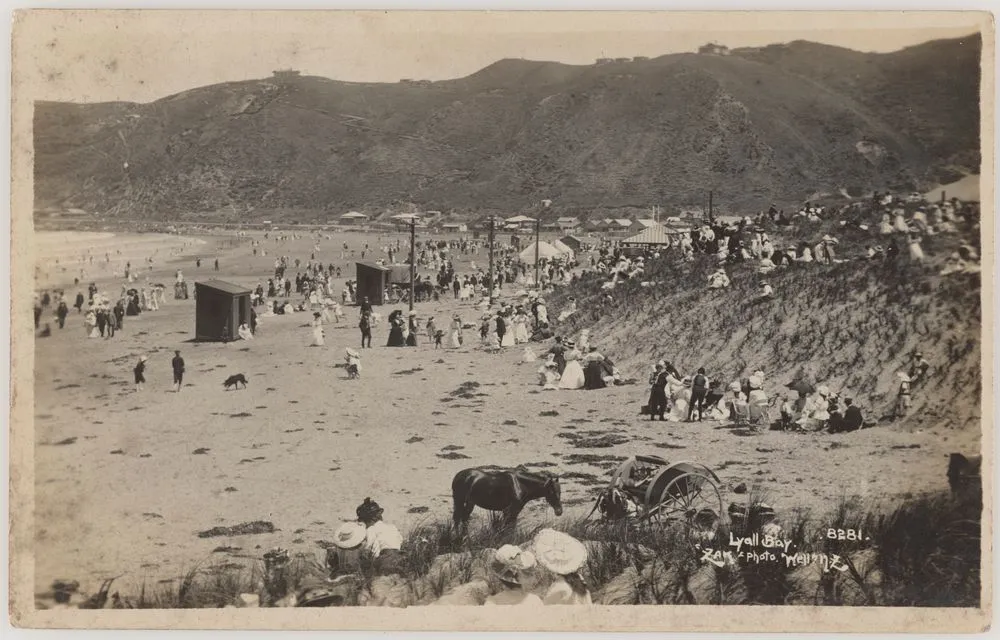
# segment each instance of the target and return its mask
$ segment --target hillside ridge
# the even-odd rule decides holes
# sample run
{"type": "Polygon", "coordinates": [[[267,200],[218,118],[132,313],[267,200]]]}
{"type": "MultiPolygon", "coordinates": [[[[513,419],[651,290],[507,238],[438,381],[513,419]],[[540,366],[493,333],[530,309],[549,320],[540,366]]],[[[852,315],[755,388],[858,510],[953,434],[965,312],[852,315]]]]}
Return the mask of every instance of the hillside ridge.
{"type": "Polygon", "coordinates": [[[241,220],[280,211],[301,212],[304,219],[320,220],[353,208],[378,215],[404,202],[426,209],[476,214],[486,210],[524,211],[548,197],[564,214],[588,216],[593,211],[647,202],[677,209],[700,204],[711,189],[724,210],[758,210],[776,202],[789,207],[817,193],[860,195],[877,189],[914,190],[953,180],[979,169],[979,37],[936,41],[886,54],[871,54],[802,42],[730,51],[728,55],[681,53],[647,59],[588,66],[505,58],[463,78],[435,82],[405,79],[395,83],[349,83],[313,76],[286,75],[193,88],[150,103],[37,103],[35,117],[36,208],[78,208],[101,215],[155,219],[169,213],[205,214],[241,220]]]}

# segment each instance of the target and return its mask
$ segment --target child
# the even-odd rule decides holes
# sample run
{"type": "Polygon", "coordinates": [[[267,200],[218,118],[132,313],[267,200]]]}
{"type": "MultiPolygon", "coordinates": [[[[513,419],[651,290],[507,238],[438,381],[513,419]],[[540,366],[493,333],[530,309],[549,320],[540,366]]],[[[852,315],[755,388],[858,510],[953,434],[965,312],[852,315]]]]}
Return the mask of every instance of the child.
{"type": "Polygon", "coordinates": [[[895,410],[895,417],[899,418],[907,415],[912,403],[910,383],[912,378],[907,374],[901,372],[897,374],[901,381],[898,391],[898,395],[895,410]]]}
{"type": "Polygon", "coordinates": [[[435,349],[443,348],[442,343],[445,332],[442,330],[437,330],[434,334],[434,345],[435,349]]]}
{"type": "Polygon", "coordinates": [[[136,392],[141,391],[145,382],[144,374],[147,358],[146,356],[141,356],[137,364],[134,369],[134,374],[135,388],[136,392]]]}
{"type": "Polygon", "coordinates": [[[482,322],[480,327],[481,343],[482,345],[487,346],[488,344],[488,336],[490,332],[490,317],[487,315],[483,317],[482,322]]]}
{"type": "Polygon", "coordinates": [[[354,350],[347,347],[345,360],[347,364],[348,379],[355,379],[360,378],[361,364],[360,355],[354,350]]]}

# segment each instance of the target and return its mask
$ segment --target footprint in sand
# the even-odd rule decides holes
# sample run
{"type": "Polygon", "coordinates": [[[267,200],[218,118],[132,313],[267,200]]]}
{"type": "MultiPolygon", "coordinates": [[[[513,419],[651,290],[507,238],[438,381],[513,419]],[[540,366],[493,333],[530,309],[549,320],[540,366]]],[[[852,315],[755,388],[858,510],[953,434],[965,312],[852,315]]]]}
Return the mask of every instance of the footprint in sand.
{"type": "Polygon", "coordinates": [[[208,448],[196,448],[192,453],[192,455],[202,455],[206,454],[211,450],[208,448]]]}
{"type": "Polygon", "coordinates": [[[121,449],[117,449],[112,451],[111,450],[110,454],[115,455],[124,455],[124,451],[121,449]]]}
{"type": "Polygon", "coordinates": [[[224,492],[237,492],[238,490],[237,488],[230,486],[229,486],[224,489],[224,492]]]}
{"type": "Polygon", "coordinates": [[[417,436],[413,436],[411,437],[405,441],[407,444],[411,444],[423,441],[425,439],[417,436]]]}

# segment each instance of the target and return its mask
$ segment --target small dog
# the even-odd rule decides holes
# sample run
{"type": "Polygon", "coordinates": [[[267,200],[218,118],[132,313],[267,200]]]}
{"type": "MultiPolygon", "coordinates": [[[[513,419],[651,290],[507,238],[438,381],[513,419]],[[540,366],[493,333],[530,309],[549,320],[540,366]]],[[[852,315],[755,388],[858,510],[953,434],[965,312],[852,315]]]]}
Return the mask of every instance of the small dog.
{"type": "Polygon", "coordinates": [[[434,341],[435,339],[434,348],[437,349],[442,348],[442,341],[445,334],[444,330],[437,330],[434,335],[434,341]]]}
{"type": "Polygon", "coordinates": [[[245,375],[241,373],[229,376],[224,382],[224,386],[227,391],[232,387],[239,389],[239,384],[242,383],[245,389],[247,384],[247,379],[245,375]]]}

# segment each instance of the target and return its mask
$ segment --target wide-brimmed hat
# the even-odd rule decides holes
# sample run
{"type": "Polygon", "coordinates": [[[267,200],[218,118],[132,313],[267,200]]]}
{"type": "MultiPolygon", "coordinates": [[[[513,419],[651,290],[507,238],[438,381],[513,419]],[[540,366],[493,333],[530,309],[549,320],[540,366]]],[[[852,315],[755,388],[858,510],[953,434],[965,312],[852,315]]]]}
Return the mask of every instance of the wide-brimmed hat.
{"type": "Polygon", "coordinates": [[[581,542],[569,535],[552,529],[543,529],[535,537],[532,547],[538,563],[554,573],[561,575],[571,574],[579,570],[587,560],[587,549],[581,542]]]}
{"type": "Polygon", "coordinates": [[[661,360],[657,362],[655,366],[660,368],[664,368],[666,365],[665,361],[661,360]]]}
{"type": "Polygon", "coordinates": [[[408,316],[416,316],[417,314],[418,313],[414,310],[410,310],[408,314],[408,316]]]}
{"type": "Polygon", "coordinates": [[[521,572],[532,569],[536,564],[535,555],[514,545],[506,544],[497,549],[490,564],[491,571],[504,582],[516,584],[521,584],[521,572]]]}
{"type": "Polygon", "coordinates": [[[351,549],[356,547],[362,543],[366,537],[367,529],[365,525],[360,522],[353,521],[343,523],[337,530],[334,535],[334,544],[341,549],[351,549]]]}
{"type": "Polygon", "coordinates": [[[686,387],[690,387],[692,384],[692,378],[689,376],[685,376],[682,380],[682,384],[686,387]]]}
{"type": "Polygon", "coordinates": [[[356,358],[360,357],[360,355],[357,351],[352,348],[349,347],[345,349],[346,354],[350,357],[354,357],[356,358]]]}
{"type": "Polygon", "coordinates": [[[140,356],[139,359],[142,362],[144,362],[148,360],[148,356],[142,355],[144,356],[140,356]]]}
{"type": "Polygon", "coordinates": [[[911,380],[910,376],[907,373],[903,372],[897,372],[897,376],[901,381],[906,382],[910,382],[911,380]]]}
{"type": "Polygon", "coordinates": [[[817,389],[817,393],[822,396],[826,397],[830,395],[830,391],[828,387],[824,385],[820,385],[817,389]]]}
{"type": "Polygon", "coordinates": [[[738,381],[734,381],[729,386],[730,391],[739,392],[742,390],[741,387],[740,383],[738,381]]]}
{"type": "Polygon", "coordinates": [[[317,318],[321,317],[321,312],[314,312],[313,315],[316,319],[317,318]]]}
{"type": "Polygon", "coordinates": [[[571,340],[566,340],[563,342],[563,346],[570,349],[575,348],[575,342],[571,340]]]}

